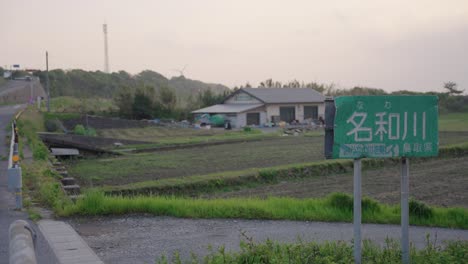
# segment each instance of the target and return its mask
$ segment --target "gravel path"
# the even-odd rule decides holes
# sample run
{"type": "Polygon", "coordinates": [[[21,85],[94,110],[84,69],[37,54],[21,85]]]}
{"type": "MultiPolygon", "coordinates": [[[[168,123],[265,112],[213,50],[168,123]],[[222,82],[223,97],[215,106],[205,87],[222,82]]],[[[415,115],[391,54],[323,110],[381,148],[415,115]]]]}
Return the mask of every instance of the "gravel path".
{"type": "MultiPolygon", "coordinates": [[[[284,242],[293,242],[300,238],[304,241],[351,240],[353,236],[352,223],[335,223],[283,221],[203,219],[182,219],[167,217],[139,216],[132,216],[128,217],[119,217],[69,220],[70,223],[105,263],[152,263],[162,255],[171,256],[174,251],[179,251],[182,257],[187,259],[192,251],[200,257],[208,253],[207,246],[211,245],[215,248],[224,245],[228,251],[239,249],[239,242],[243,239],[242,232],[256,241],[262,241],[268,238],[284,242]]],[[[468,230],[457,230],[441,228],[410,227],[410,239],[419,249],[426,244],[426,234],[430,234],[432,241],[436,236],[438,245],[445,240],[468,240],[468,230]]],[[[364,224],[362,230],[364,239],[370,239],[382,245],[387,237],[399,239],[400,233],[400,227],[395,225],[386,225],[364,224]]]]}

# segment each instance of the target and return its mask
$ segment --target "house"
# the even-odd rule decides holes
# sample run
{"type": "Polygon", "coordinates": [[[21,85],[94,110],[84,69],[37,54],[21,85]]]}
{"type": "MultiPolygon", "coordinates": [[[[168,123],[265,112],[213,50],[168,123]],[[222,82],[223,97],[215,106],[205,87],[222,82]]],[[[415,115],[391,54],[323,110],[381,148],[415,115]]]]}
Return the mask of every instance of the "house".
{"type": "Polygon", "coordinates": [[[205,114],[214,115],[220,115],[230,122],[232,126],[238,128],[246,126],[269,126],[283,121],[289,123],[296,121],[300,123],[309,123],[313,121],[317,121],[320,117],[324,118],[324,102],[325,98],[321,93],[309,88],[243,88],[238,90],[229,96],[220,104],[193,111],[192,113],[196,115],[201,115],[205,114]]]}

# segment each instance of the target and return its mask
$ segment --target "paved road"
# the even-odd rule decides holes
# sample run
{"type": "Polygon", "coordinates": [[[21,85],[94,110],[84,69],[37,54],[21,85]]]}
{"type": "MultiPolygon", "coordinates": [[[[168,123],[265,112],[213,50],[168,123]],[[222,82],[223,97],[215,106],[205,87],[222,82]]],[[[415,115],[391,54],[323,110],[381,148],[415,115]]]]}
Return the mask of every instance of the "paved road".
{"type": "MultiPolygon", "coordinates": [[[[7,177],[6,173],[7,171],[8,161],[1,160],[0,163],[0,264],[4,264],[8,263],[9,254],[8,252],[9,248],[8,231],[9,225],[14,221],[18,219],[27,219],[27,214],[24,212],[20,212],[12,210],[15,206],[14,196],[7,189],[7,177]]],[[[9,151],[6,143],[5,145],[6,132],[5,128],[9,123],[13,116],[19,109],[20,104],[15,106],[8,106],[0,107],[0,155],[3,157],[7,157],[9,151]]],[[[37,248],[37,254],[38,262],[50,264],[57,263],[54,255],[45,241],[42,235],[35,224],[31,223],[33,227],[38,233],[37,248]]]]}
{"type": "MultiPolygon", "coordinates": [[[[68,221],[105,263],[154,263],[154,260],[162,255],[171,256],[173,251],[179,251],[183,258],[189,258],[191,250],[199,256],[207,254],[207,247],[210,243],[214,248],[224,244],[227,250],[239,250],[239,243],[242,238],[241,231],[256,241],[262,241],[268,238],[285,242],[294,242],[300,237],[304,241],[317,241],[336,240],[351,241],[353,236],[352,223],[334,223],[287,221],[242,220],[198,219],[182,219],[167,217],[137,216],[85,219],[75,219],[68,221]]],[[[424,247],[426,240],[426,234],[430,234],[431,238],[437,237],[438,244],[445,240],[468,240],[468,230],[455,230],[440,228],[410,227],[410,240],[419,248],[424,247]]],[[[387,237],[393,238],[398,240],[400,235],[400,227],[395,225],[386,225],[364,224],[362,230],[364,239],[370,239],[382,245],[387,237]]]]}

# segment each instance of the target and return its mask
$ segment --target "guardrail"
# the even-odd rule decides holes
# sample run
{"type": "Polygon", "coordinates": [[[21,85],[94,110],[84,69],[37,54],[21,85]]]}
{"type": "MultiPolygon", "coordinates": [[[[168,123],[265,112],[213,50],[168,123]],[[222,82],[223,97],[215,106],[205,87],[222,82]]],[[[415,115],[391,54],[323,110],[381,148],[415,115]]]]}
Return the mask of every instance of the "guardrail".
{"type": "Polygon", "coordinates": [[[8,169],[7,173],[8,177],[8,189],[15,193],[15,197],[16,205],[15,210],[21,210],[23,206],[22,195],[22,173],[21,168],[19,162],[20,161],[19,156],[19,140],[18,131],[16,123],[16,118],[12,123],[11,133],[10,152],[8,162],[8,169]]]}

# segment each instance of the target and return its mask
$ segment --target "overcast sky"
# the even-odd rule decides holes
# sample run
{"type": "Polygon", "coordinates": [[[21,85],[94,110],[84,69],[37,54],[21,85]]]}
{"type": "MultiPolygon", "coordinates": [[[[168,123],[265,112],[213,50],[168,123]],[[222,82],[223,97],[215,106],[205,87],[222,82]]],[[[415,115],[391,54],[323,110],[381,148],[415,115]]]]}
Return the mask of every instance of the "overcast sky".
{"type": "Polygon", "coordinates": [[[337,84],[341,87],[363,86],[381,88],[390,91],[404,89],[420,91],[441,90],[444,81],[458,82],[460,88],[468,90],[468,0],[390,0],[343,0],[339,1],[287,0],[168,0],[164,1],[122,0],[105,1],[93,0],[68,1],[64,0],[16,1],[0,0],[0,66],[18,64],[28,67],[45,69],[44,52],[49,50],[50,68],[103,70],[103,42],[102,23],[108,23],[110,66],[112,71],[124,70],[134,74],[145,69],[155,70],[169,77],[179,74],[172,69],[182,69],[186,64],[185,77],[234,86],[249,82],[255,85],[268,78],[281,81],[298,80],[337,84]]]}

